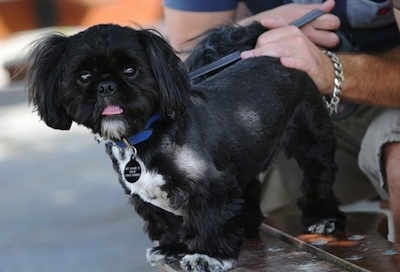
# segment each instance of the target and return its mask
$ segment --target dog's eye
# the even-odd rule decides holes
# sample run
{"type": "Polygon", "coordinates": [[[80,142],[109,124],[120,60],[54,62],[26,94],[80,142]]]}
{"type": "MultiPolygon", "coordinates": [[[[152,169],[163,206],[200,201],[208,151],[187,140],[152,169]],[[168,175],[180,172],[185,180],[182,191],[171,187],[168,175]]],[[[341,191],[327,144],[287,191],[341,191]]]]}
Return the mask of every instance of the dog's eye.
{"type": "Polygon", "coordinates": [[[79,74],[78,79],[79,81],[83,83],[88,83],[90,80],[92,76],[93,75],[89,72],[87,71],[83,71],[79,74]]]}
{"type": "Polygon", "coordinates": [[[137,67],[131,66],[126,66],[123,71],[124,75],[129,78],[131,78],[135,77],[138,73],[138,69],[135,68],[137,67]]]}

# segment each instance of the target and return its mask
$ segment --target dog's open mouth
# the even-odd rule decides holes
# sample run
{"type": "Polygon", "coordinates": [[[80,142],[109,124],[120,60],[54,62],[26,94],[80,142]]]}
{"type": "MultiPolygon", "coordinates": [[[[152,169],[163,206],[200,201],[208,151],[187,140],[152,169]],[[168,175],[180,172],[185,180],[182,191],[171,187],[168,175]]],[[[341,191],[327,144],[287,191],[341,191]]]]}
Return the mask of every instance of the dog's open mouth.
{"type": "Polygon", "coordinates": [[[114,105],[109,105],[105,107],[102,113],[103,116],[109,116],[118,115],[123,113],[123,109],[121,107],[114,105]]]}

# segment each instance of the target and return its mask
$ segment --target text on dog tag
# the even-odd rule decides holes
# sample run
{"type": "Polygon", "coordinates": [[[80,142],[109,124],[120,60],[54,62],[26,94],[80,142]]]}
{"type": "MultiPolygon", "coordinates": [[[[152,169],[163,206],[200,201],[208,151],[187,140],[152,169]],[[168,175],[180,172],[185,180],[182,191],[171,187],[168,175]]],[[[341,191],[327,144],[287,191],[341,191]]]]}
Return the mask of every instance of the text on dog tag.
{"type": "Polygon", "coordinates": [[[130,183],[134,183],[140,178],[141,174],[141,167],[138,161],[137,161],[133,158],[131,158],[131,159],[127,164],[125,167],[124,172],[124,176],[126,180],[130,183]]]}

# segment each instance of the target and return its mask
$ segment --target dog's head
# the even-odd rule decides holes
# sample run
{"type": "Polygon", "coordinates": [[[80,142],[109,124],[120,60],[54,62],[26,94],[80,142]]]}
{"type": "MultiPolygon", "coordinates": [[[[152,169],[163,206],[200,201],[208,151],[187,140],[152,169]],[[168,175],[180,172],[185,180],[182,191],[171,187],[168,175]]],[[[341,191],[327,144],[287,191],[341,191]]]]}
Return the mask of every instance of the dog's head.
{"type": "Polygon", "coordinates": [[[36,42],[27,58],[26,67],[26,75],[30,102],[34,105],[42,119],[52,128],[66,130],[70,128],[72,121],[85,126],[106,138],[117,140],[135,133],[143,129],[148,119],[156,112],[160,112],[163,119],[173,118],[180,114],[188,103],[190,90],[190,82],[184,65],[166,42],[153,31],[120,26],[111,24],[105,24],[91,27],[84,31],[68,37],[60,34],[52,34],[36,42]]]}

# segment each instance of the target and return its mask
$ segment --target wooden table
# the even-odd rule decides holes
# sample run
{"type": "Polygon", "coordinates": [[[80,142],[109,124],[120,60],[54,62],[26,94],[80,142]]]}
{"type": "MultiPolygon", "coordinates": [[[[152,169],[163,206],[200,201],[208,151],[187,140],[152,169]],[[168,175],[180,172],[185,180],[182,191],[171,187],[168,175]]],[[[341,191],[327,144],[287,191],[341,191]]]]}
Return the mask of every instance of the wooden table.
{"type": "MultiPolygon", "coordinates": [[[[367,271],[400,272],[400,255],[394,244],[384,238],[387,234],[387,220],[385,214],[375,213],[348,213],[347,218],[346,232],[339,236],[333,236],[309,234],[303,234],[299,215],[267,217],[260,229],[260,239],[246,240],[242,249],[237,266],[232,271],[242,272],[247,271],[285,272],[304,271],[308,272],[325,271],[333,272],[340,271],[367,271]]],[[[182,271],[177,263],[170,265],[163,266],[162,270],[169,272],[182,271]]]]}

